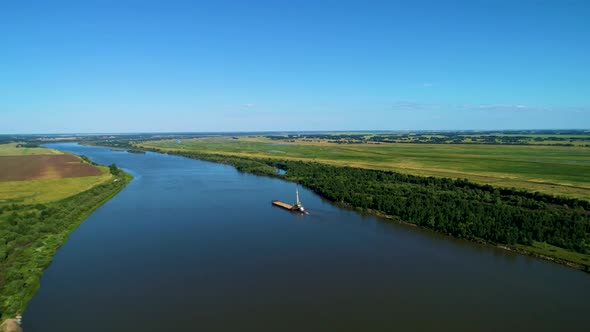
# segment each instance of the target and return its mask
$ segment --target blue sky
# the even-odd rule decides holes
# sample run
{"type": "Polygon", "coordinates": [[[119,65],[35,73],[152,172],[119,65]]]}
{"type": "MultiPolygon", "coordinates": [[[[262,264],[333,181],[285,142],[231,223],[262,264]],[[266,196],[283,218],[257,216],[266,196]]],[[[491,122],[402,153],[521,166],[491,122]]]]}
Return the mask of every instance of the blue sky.
{"type": "Polygon", "coordinates": [[[0,3],[0,133],[51,133],[185,131],[384,130],[575,128],[590,128],[590,1],[357,1],[208,1],[104,1],[13,1],[0,3]]]}

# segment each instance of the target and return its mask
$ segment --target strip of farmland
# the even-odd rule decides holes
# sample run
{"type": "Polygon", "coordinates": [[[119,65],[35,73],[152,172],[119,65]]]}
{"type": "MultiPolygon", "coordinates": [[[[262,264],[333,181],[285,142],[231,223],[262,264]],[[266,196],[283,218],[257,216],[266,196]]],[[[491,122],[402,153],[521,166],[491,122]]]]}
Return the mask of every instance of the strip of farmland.
{"type": "Polygon", "coordinates": [[[15,181],[41,179],[63,178],[101,175],[101,170],[90,164],[82,162],[78,157],[72,155],[65,154],[61,155],[34,155],[12,156],[0,156],[0,181],[15,181]]]}

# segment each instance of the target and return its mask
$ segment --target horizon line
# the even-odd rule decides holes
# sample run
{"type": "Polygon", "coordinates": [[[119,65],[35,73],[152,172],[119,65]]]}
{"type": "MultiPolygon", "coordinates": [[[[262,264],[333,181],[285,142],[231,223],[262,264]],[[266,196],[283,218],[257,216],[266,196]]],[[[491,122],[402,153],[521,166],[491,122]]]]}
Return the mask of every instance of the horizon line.
{"type": "Polygon", "coordinates": [[[381,129],[361,129],[339,130],[264,130],[242,131],[140,131],[118,132],[65,132],[43,133],[16,133],[8,134],[0,133],[0,136],[63,136],[67,135],[76,136],[122,135],[159,134],[247,134],[270,133],[331,133],[338,132],[342,133],[349,132],[403,132],[488,132],[501,131],[505,132],[516,131],[586,131],[590,132],[590,128],[523,128],[521,129],[389,129],[385,130],[381,129]]]}

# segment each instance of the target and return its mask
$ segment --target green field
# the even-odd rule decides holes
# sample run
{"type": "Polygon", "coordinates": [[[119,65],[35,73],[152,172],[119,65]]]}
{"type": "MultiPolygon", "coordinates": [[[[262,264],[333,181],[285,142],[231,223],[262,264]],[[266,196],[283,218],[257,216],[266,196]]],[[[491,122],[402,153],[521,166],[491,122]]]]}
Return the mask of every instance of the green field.
{"type": "Polygon", "coordinates": [[[143,147],[167,150],[193,151],[240,156],[313,161],[336,165],[340,165],[372,169],[389,170],[415,175],[456,178],[465,178],[478,183],[490,184],[503,187],[512,187],[551,194],[590,200],[590,148],[580,147],[465,144],[397,144],[393,143],[381,144],[338,144],[322,142],[311,142],[299,140],[272,140],[261,137],[241,137],[237,139],[226,137],[188,139],[178,142],[174,140],[148,141],[138,144],[143,147]]]}
{"type": "Polygon", "coordinates": [[[34,147],[30,148],[24,147],[17,147],[18,143],[9,143],[7,144],[0,144],[0,156],[28,155],[37,155],[58,154],[62,154],[62,152],[55,150],[39,147],[34,147]]]}
{"type": "Polygon", "coordinates": [[[577,130],[548,130],[544,131],[433,131],[377,132],[373,133],[353,132],[313,132],[298,134],[270,134],[264,136],[274,140],[289,140],[323,142],[344,144],[359,143],[403,143],[432,144],[474,144],[497,145],[541,145],[575,147],[590,147],[590,136],[587,131],[577,130]]]}
{"type": "Polygon", "coordinates": [[[108,167],[100,166],[101,171],[103,171],[103,175],[99,176],[92,176],[65,178],[32,180],[28,181],[0,181],[0,204],[11,203],[26,204],[45,203],[59,200],[89,189],[97,185],[105,182],[113,177],[108,171],[108,167]]]}

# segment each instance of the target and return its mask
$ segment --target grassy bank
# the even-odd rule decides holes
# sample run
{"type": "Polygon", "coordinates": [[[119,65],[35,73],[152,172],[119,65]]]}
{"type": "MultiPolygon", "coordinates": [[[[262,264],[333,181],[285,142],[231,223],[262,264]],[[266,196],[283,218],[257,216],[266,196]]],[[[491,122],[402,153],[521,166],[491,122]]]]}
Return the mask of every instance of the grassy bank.
{"type": "Polygon", "coordinates": [[[133,177],[119,170],[112,175],[110,179],[72,196],[55,201],[42,204],[5,204],[0,206],[0,311],[3,319],[14,316],[24,311],[27,304],[39,287],[43,270],[50,264],[57,249],[66,242],[71,232],[78,227],[81,222],[97,208],[121,191],[133,177]]]}
{"type": "Polygon", "coordinates": [[[162,152],[232,165],[241,171],[261,175],[276,177],[302,184],[328,200],[364,211],[370,212],[460,238],[499,246],[571,266],[590,272],[590,202],[569,198],[478,184],[462,179],[456,180],[414,176],[392,172],[279,159],[260,159],[169,149],[162,152]],[[275,166],[287,170],[286,175],[277,175],[275,166]]]}
{"type": "Polygon", "coordinates": [[[397,144],[393,143],[381,144],[337,144],[320,141],[290,140],[273,140],[262,137],[240,137],[236,140],[229,137],[217,137],[179,140],[164,140],[141,142],[139,146],[159,149],[163,151],[183,151],[218,154],[251,158],[268,158],[288,160],[312,161],[326,164],[378,170],[388,170],[406,174],[447,178],[464,178],[477,183],[509,188],[513,187],[550,194],[590,200],[590,148],[584,147],[487,145],[481,144],[397,144]]]}

